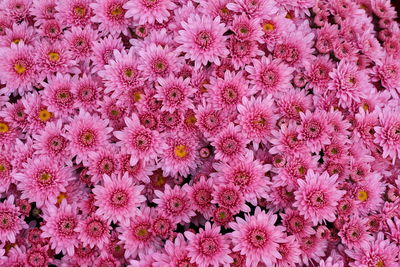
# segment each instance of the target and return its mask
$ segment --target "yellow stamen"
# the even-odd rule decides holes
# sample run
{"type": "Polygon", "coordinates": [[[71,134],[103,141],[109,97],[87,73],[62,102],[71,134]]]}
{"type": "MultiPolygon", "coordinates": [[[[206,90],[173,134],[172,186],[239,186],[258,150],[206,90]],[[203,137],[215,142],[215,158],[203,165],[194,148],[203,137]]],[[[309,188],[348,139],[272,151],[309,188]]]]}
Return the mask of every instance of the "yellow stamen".
{"type": "Polygon", "coordinates": [[[77,7],[74,9],[75,13],[76,14],[80,17],[84,17],[86,12],[85,8],[81,7],[77,7]]]}
{"type": "Polygon", "coordinates": [[[42,173],[40,176],[40,180],[46,182],[50,180],[51,180],[52,176],[51,174],[47,173],[42,173]]]}
{"type": "Polygon", "coordinates": [[[6,170],[6,166],[5,166],[2,164],[0,164],[0,170],[1,172],[6,170]]]}
{"type": "Polygon", "coordinates": [[[61,204],[61,202],[65,199],[67,199],[67,195],[65,193],[61,193],[61,191],[57,197],[57,201],[56,204],[61,204]]]}
{"type": "Polygon", "coordinates": [[[265,23],[263,26],[264,31],[271,31],[275,29],[275,26],[273,24],[269,23],[265,23]]]}
{"type": "Polygon", "coordinates": [[[26,71],[26,67],[23,65],[19,63],[16,63],[14,66],[14,70],[19,74],[21,74],[25,72],[26,71]]]}
{"type": "Polygon", "coordinates": [[[3,122],[0,122],[0,133],[7,133],[9,131],[9,127],[7,123],[3,122]]]}
{"type": "Polygon", "coordinates": [[[189,125],[194,125],[197,121],[196,117],[192,114],[193,115],[189,115],[186,119],[186,123],[189,125]]]}
{"type": "Polygon", "coordinates": [[[41,111],[40,109],[38,116],[39,114],[39,119],[44,122],[45,122],[52,118],[53,114],[46,109],[42,109],[41,111]]]}
{"type": "Polygon", "coordinates": [[[21,40],[22,39],[14,39],[12,42],[15,44],[19,44],[21,40]]]}
{"type": "Polygon", "coordinates": [[[143,228],[141,228],[137,230],[137,235],[141,237],[145,237],[148,236],[149,233],[147,229],[143,228]]]}
{"type": "Polygon", "coordinates": [[[358,199],[363,202],[367,200],[368,199],[368,195],[367,191],[363,190],[359,190],[357,195],[358,199]]]}
{"type": "Polygon", "coordinates": [[[364,103],[363,106],[364,111],[370,110],[369,109],[369,105],[366,103],[364,103]]]}
{"type": "Polygon", "coordinates": [[[174,150],[175,156],[180,157],[178,158],[183,158],[187,156],[188,152],[187,151],[187,147],[184,145],[177,145],[174,150]]]}
{"type": "Polygon", "coordinates": [[[137,91],[133,93],[133,98],[135,102],[139,102],[142,98],[142,93],[139,91],[137,91]]]}
{"type": "Polygon", "coordinates": [[[376,264],[375,266],[378,267],[384,267],[385,265],[383,260],[379,260],[376,264]]]}
{"type": "Polygon", "coordinates": [[[50,52],[48,55],[48,56],[50,60],[51,61],[56,62],[58,61],[60,57],[59,53],[55,52],[50,52]]]}
{"type": "Polygon", "coordinates": [[[118,6],[119,7],[115,7],[112,11],[111,9],[111,15],[113,16],[117,16],[122,14],[123,13],[123,9],[122,8],[118,6]]]}

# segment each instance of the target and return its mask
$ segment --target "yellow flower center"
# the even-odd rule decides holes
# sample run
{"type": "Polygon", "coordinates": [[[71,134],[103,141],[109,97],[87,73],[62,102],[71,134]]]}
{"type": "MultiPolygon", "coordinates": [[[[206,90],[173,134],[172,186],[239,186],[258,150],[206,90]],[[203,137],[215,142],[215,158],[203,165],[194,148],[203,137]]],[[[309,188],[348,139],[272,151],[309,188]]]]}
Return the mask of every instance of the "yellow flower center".
{"type": "Polygon", "coordinates": [[[148,230],[144,228],[141,228],[137,230],[137,235],[140,237],[147,237],[149,234],[148,230]]]}
{"type": "Polygon", "coordinates": [[[19,44],[21,40],[22,39],[14,39],[12,42],[15,44],[19,44]]]}
{"type": "Polygon", "coordinates": [[[1,173],[2,171],[6,171],[6,166],[2,164],[0,164],[0,169],[1,173]]]}
{"type": "Polygon", "coordinates": [[[191,114],[193,115],[189,115],[186,119],[186,123],[189,125],[194,125],[197,121],[196,117],[194,116],[196,115],[191,114]]]}
{"type": "Polygon", "coordinates": [[[129,78],[131,78],[133,75],[133,70],[131,69],[126,69],[124,72],[125,76],[129,78]]]}
{"type": "Polygon", "coordinates": [[[366,103],[364,103],[363,106],[363,110],[365,111],[369,110],[369,105],[366,103]]]}
{"type": "Polygon", "coordinates": [[[76,15],[78,15],[80,17],[84,17],[86,12],[86,11],[84,7],[76,7],[74,10],[76,15]]]}
{"type": "Polygon", "coordinates": [[[293,18],[291,14],[288,12],[285,17],[285,18],[290,19],[292,19],[293,18]]]}
{"type": "Polygon", "coordinates": [[[14,65],[14,70],[19,74],[23,74],[26,70],[26,68],[23,64],[17,63],[14,65]]]}
{"type": "Polygon", "coordinates": [[[271,31],[275,29],[275,26],[273,24],[269,23],[264,23],[263,26],[263,30],[266,31],[271,31]]]}
{"type": "Polygon", "coordinates": [[[60,204],[61,204],[62,201],[67,198],[67,195],[65,193],[61,193],[61,191],[57,197],[57,202],[55,203],[60,204]]]}
{"type": "Polygon", "coordinates": [[[378,267],[384,267],[385,265],[383,260],[379,260],[376,264],[375,266],[378,267]]]}
{"type": "Polygon", "coordinates": [[[187,151],[187,147],[184,145],[179,145],[175,146],[174,152],[175,156],[180,157],[178,158],[183,158],[187,156],[188,152],[187,151]]]}
{"type": "Polygon", "coordinates": [[[44,182],[46,182],[50,180],[51,180],[52,176],[51,174],[47,173],[42,173],[40,176],[40,180],[44,182]]]}
{"type": "Polygon", "coordinates": [[[52,118],[52,116],[53,116],[51,112],[50,112],[46,109],[42,109],[41,111],[40,109],[38,116],[39,114],[39,119],[44,122],[45,122],[52,118]]]}
{"type": "Polygon", "coordinates": [[[112,16],[117,16],[122,15],[123,11],[123,9],[119,6],[115,7],[115,8],[110,11],[112,12],[110,12],[112,16]]]}
{"type": "Polygon", "coordinates": [[[367,200],[368,198],[368,193],[364,190],[360,190],[357,195],[358,199],[363,202],[367,200]]]}
{"type": "Polygon", "coordinates": [[[55,52],[50,52],[48,55],[48,56],[50,60],[51,61],[56,62],[58,61],[60,57],[59,53],[55,52]]]}
{"type": "Polygon", "coordinates": [[[133,93],[133,98],[135,102],[139,102],[142,98],[142,93],[138,91],[137,91],[133,93]]]}
{"type": "Polygon", "coordinates": [[[220,10],[222,14],[229,14],[229,9],[225,6],[220,9],[220,10]]]}
{"type": "Polygon", "coordinates": [[[0,122],[0,133],[7,133],[9,131],[9,127],[7,123],[3,122],[0,122]]]}

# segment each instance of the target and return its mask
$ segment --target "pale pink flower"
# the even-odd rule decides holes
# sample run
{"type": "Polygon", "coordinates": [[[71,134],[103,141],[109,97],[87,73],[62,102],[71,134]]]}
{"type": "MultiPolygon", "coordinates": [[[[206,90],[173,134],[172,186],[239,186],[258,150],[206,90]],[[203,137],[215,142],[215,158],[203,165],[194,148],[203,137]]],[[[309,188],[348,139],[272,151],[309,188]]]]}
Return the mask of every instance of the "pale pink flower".
{"type": "Polygon", "coordinates": [[[28,226],[20,216],[20,213],[18,209],[14,204],[14,196],[10,195],[4,202],[0,203],[0,218],[1,222],[0,235],[0,240],[4,245],[7,241],[12,243],[16,243],[16,238],[20,231],[25,228],[28,228],[28,226]]]}
{"type": "Polygon", "coordinates": [[[168,19],[170,15],[170,10],[174,10],[177,6],[172,0],[159,0],[155,1],[151,0],[142,0],[138,1],[132,0],[125,3],[124,7],[127,11],[125,17],[129,18],[132,17],[135,22],[140,24],[140,25],[144,24],[149,23],[149,24],[162,23],[168,19]]]}
{"type": "Polygon", "coordinates": [[[95,205],[99,207],[96,211],[97,215],[101,216],[109,221],[115,222],[119,222],[125,225],[129,223],[130,218],[135,216],[141,203],[147,199],[141,193],[144,187],[143,185],[135,185],[132,179],[128,177],[127,172],[123,175],[114,175],[110,176],[104,175],[103,181],[104,181],[103,185],[97,185],[92,190],[95,196],[95,205]]]}
{"type": "Polygon", "coordinates": [[[57,13],[54,14],[55,18],[61,21],[64,25],[68,26],[72,26],[83,27],[90,24],[90,20],[93,15],[93,12],[89,5],[91,2],[91,0],[71,0],[67,1],[60,0],[56,1],[57,5],[55,7],[57,13]]]}
{"type": "Polygon", "coordinates": [[[224,24],[220,22],[220,16],[213,19],[208,16],[191,15],[187,21],[181,23],[183,30],[180,30],[178,35],[175,39],[179,45],[176,52],[185,52],[185,58],[194,61],[196,70],[202,66],[200,65],[205,65],[209,62],[219,65],[221,64],[220,57],[226,57],[229,52],[225,45],[227,37],[223,35],[227,30],[224,24]]]}
{"type": "Polygon", "coordinates": [[[316,173],[312,170],[308,170],[305,180],[298,179],[299,188],[295,193],[296,202],[292,205],[297,208],[302,216],[303,214],[306,219],[311,219],[314,225],[321,222],[325,221],[333,222],[336,218],[336,207],[338,202],[345,193],[345,191],[338,189],[337,179],[337,175],[330,176],[327,172],[320,174],[316,173]]]}
{"type": "Polygon", "coordinates": [[[78,239],[81,240],[84,246],[89,246],[92,248],[96,246],[101,249],[103,248],[104,244],[108,242],[110,237],[110,230],[112,229],[108,222],[101,217],[96,215],[91,215],[84,220],[79,222],[78,226],[77,226],[76,230],[79,234],[78,239]]]}
{"type": "Polygon", "coordinates": [[[229,241],[225,235],[220,234],[220,226],[211,225],[208,221],[205,224],[205,229],[200,229],[198,234],[195,234],[189,231],[184,232],[185,236],[188,240],[188,255],[191,259],[191,263],[195,263],[200,267],[215,266],[213,267],[222,266],[229,266],[234,261],[229,255],[230,251],[229,246],[229,241]]]}
{"type": "Polygon", "coordinates": [[[272,212],[266,213],[256,206],[255,215],[251,216],[245,213],[245,220],[239,217],[236,218],[236,222],[233,222],[228,225],[235,231],[231,235],[232,242],[234,246],[232,250],[235,251],[239,251],[241,255],[246,255],[246,266],[256,266],[260,263],[271,267],[277,260],[282,258],[282,256],[278,251],[279,243],[284,243],[284,227],[274,225],[277,219],[277,215],[272,214],[272,212]]]}

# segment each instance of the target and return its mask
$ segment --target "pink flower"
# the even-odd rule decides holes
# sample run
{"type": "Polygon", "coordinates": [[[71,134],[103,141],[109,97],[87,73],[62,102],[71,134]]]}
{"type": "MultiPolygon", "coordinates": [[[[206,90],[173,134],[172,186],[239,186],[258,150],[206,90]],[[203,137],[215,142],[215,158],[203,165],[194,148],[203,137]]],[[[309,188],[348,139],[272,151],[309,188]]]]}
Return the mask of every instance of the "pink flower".
{"type": "Polygon", "coordinates": [[[214,146],[216,150],[215,159],[220,160],[226,162],[231,161],[237,159],[243,159],[247,151],[246,146],[249,142],[249,138],[248,140],[241,131],[241,126],[236,126],[231,122],[227,127],[220,132],[216,137],[212,138],[212,146],[214,146]]]}
{"type": "Polygon", "coordinates": [[[65,33],[65,38],[69,47],[69,49],[72,53],[73,59],[80,60],[88,60],[87,55],[91,54],[92,50],[93,42],[97,37],[97,31],[92,29],[89,25],[84,28],[77,27],[73,27],[65,33]]]}
{"type": "Polygon", "coordinates": [[[389,156],[392,160],[393,164],[397,158],[400,158],[400,119],[397,115],[397,110],[392,109],[388,107],[382,110],[379,114],[379,118],[380,126],[374,127],[375,135],[374,142],[378,144],[383,148],[383,152],[382,156],[385,158],[389,156]]]}
{"type": "Polygon", "coordinates": [[[360,247],[356,246],[354,250],[347,250],[345,251],[348,256],[355,260],[348,265],[354,267],[363,266],[397,266],[398,262],[397,260],[399,251],[398,247],[387,239],[385,239],[383,232],[379,232],[374,240],[372,240],[365,245],[360,247]]]}
{"type": "Polygon", "coordinates": [[[275,128],[277,117],[274,113],[274,104],[271,95],[264,98],[260,97],[255,98],[253,97],[249,98],[251,99],[245,98],[242,99],[242,103],[237,106],[237,109],[239,112],[237,119],[248,139],[252,141],[255,148],[258,149],[260,143],[267,144],[267,138],[271,135],[271,131],[275,128]]]}
{"type": "Polygon", "coordinates": [[[238,159],[224,163],[217,163],[213,166],[216,172],[211,175],[216,178],[216,184],[232,184],[236,186],[239,186],[245,197],[245,200],[255,205],[257,203],[256,198],[267,198],[267,189],[270,182],[265,177],[265,173],[270,169],[270,165],[264,165],[259,161],[254,159],[253,153],[249,152],[244,159],[238,159]]]}
{"type": "Polygon", "coordinates": [[[199,267],[214,266],[229,266],[229,264],[233,262],[233,259],[228,255],[230,251],[229,247],[229,243],[227,237],[220,234],[220,227],[218,226],[212,225],[208,222],[206,222],[204,230],[200,229],[198,234],[195,234],[189,231],[184,232],[185,236],[188,240],[188,255],[191,259],[191,263],[196,263],[199,267]]]}
{"type": "Polygon", "coordinates": [[[134,185],[133,181],[126,173],[123,175],[114,175],[110,176],[104,175],[104,181],[103,185],[97,185],[92,190],[95,196],[95,204],[98,208],[96,214],[109,221],[121,223],[125,225],[129,223],[130,218],[134,217],[138,210],[139,205],[147,199],[141,193],[144,187],[143,185],[134,185]]]}
{"type": "Polygon", "coordinates": [[[157,93],[153,96],[157,99],[162,102],[161,112],[162,111],[174,112],[176,110],[184,110],[190,108],[194,108],[191,99],[192,95],[197,91],[189,85],[191,79],[184,79],[180,77],[179,78],[172,75],[165,78],[158,78],[158,84],[160,84],[156,86],[157,93]]]}
{"type": "Polygon", "coordinates": [[[212,202],[219,205],[221,207],[225,207],[229,209],[233,214],[237,214],[241,211],[246,212],[250,212],[250,207],[245,204],[245,200],[242,192],[240,187],[233,184],[222,184],[216,187],[212,195],[213,199],[212,202]]]}
{"type": "Polygon", "coordinates": [[[88,158],[88,154],[90,151],[94,151],[108,143],[109,134],[112,130],[112,128],[108,127],[108,120],[101,120],[99,117],[90,115],[90,114],[84,111],[80,110],[80,112],[69,125],[66,125],[65,128],[67,131],[67,137],[70,142],[71,153],[77,156],[76,160],[77,164],[83,161],[86,162],[88,158]]]}
{"type": "Polygon", "coordinates": [[[250,74],[249,77],[251,82],[254,86],[257,91],[261,91],[263,95],[264,94],[271,94],[279,91],[288,89],[292,87],[291,83],[290,83],[294,69],[288,66],[279,59],[274,59],[270,56],[268,57],[262,57],[261,60],[253,60],[253,66],[246,66],[246,71],[250,74]]]}
{"type": "Polygon", "coordinates": [[[109,226],[108,222],[101,217],[96,215],[92,215],[83,221],[80,221],[76,229],[79,234],[78,238],[81,240],[84,246],[88,245],[92,248],[96,246],[101,249],[105,243],[109,242],[111,226],[109,226]]]}
{"type": "Polygon", "coordinates": [[[305,113],[300,113],[302,123],[298,130],[299,135],[298,136],[299,139],[304,141],[311,152],[318,152],[326,145],[330,144],[330,140],[329,135],[331,131],[330,125],[327,124],[326,112],[318,110],[312,114],[308,109],[305,113]]]}
{"type": "Polygon", "coordinates": [[[0,240],[4,245],[8,241],[15,244],[16,237],[21,230],[28,227],[22,218],[19,217],[20,213],[17,208],[14,204],[14,196],[10,195],[4,202],[0,203],[0,217],[1,221],[0,236],[0,240]]]}
{"type": "Polygon", "coordinates": [[[138,160],[143,160],[146,162],[153,160],[156,160],[158,155],[161,155],[166,148],[162,138],[157,131],[153,131],[141,125],[140,121],[136,114],[133,114],[131,118],[126,117],[125,120],[127,127],[122,130],[124,131],[117,131],[113,134],[121,141],[117,143],[121,147],[121,151],[131,155],[131,160],[130,162],[133,166],[138,160]]]}
{"type": "Polygon", "coordinates": [[[219,65],[221,64],[220,57],[226,57],[229,52],[224,44],[227,38],[223,35],[227,30],[224,23],[220,23],[220,16],[213,19],[208,16],[191,15],[186,22],[182,22],[183,30],[180,30],[178,35],[175,40],[180,45],[177,49],[177,52],[185,52],[185,58],[194,61],[196,70],[202,65],[206,65],[209,62],[219,65]]]}
{"type": "Polygon", "coordinates": [[[192,184],[194,185],[186,188],[188,193],[192,201],[193,208],[200,213],[207,219],[211,219],[214,208],[212,204],[213,196],[212,197],[213,191],[213,179],[209,179],[205,180],[205,178],[201,177],[199,182],[192,184]]]}
{"type": "Polygon", "coordinates": [[[129,0],[97,0],[90,4],[90,6],[93,10],[94,15],[91,20],[96,23],[99,23],[99,30],[105,34],[109,33],[113,35],[117,35],[121,33],[128,35],[128,27],[132,20],[125,17],[127,11],[123,7],[129,0]]]}
{"type": "Polygon", "coordinates": [[[195,214],[192,209],[191,202],[187,192],[187,185],[184,185],[181,189],[179,186],[175,186],[173,189],[167,184],[165,184],[164,192],[158,191],[160,190],[155,190],[155,195],[158,197],[152,201],[157,204],[160,210],[166,215],[172,219],[175,223],[186,222],[186,223],[190,222],[190,217],[193,217],[195,214]]]}
{"type": "Polygon", "coordinates": [[[276,264],[278,267],[282,267],[293,266],[293,264],[297,263],[298,265],[301,261],[300,256],[301,252],[299,244],[295,237],[296,236],[287,236],[282,244],[280,242],[277,251],[281,254],[282,258],[278,259],[276,264]]]}
{"type": "Polygon", "coordinates": [[[65,25],[70,26],[86,26],[90,23],[90,19],[93,15],[93,12],[89,5],[91,1],[89,0],[76,0],[66,1],[58,0],[55,8],[57,12],[55,16],[58,20],[62,21],[65,25]]]}
{"type": "Polygon", "coordinates": [[[160,240],[151,231],[151,220],[152,214],[150,208],[147,207],[145,208],[142,207],[138,213],[137,211],[135,218],[130,220],[129,224],[117,228],[117,231],[120,232],[119,238],[123,242],[125,250],[124,256],[127,258],[131,257],[135,258],[139,255],[140,258],[144,258],[145,255],[150,255],[154,252],[159,249],[160,245],[160,240]]]}
{"type": "Polygon", "coordinates": [[[227,4],[228,9],[238,13],[244,13],[248,14],[251,18],[263,18],[268,17],[277,12],[278,9],[276,8],[275,3],[274,1],[267,1],[258,0],[254,1],[248,0],[235,0],[227,4]]]}
{"type": "Polygon", "coordinates": [[[57,196],[62,192],[66,192],[66,187],[73,178],[71,169],[68,167],[64,167],[59,163],[55,162],[48,156],[42,156],[38,157],[35,157],[28,161],[28,163],[24,164],[24,168],[18,173],[16,173],[14,177],[18,181],[17,188],[22,191],[21,198],[27,199],[31,202],[36,202],[37,207],[41,207],[47,204],[55,204],[57,200],[57,196]]]}
{"type": "Polygon", "coordinates": [[[344,224],[338,234],[344,244],[350,249],[360,247],[367,245],[369,241],[373,238],[369,235],[367,223],[368,221],[366,218],[362,219],[356,217],[352,217],[349,221],[344,224]]]}
{"type": "Polygon", "coordinates": [[[138,1],[132,0],[127,2],[123,7],[128,10],[126,13],[127,18],[133,17],[136,22],[140,24],[144,24],[148,23],[153,25],[155,22],[162,23],[168,19],[170,15],[169,10],[173,10],[177,7],[175,3],[171,0],[160,0],[156,1],[150,0],[144,0],[138,1]]]}
{"type": "Polygon", "coordinates": [[[328,89],[335,92],[336,96],[339,100],[339,105],[344,108],[350,107],[353,102],[360,102],[361,98],[365,97],[365,93],[369,90],[371,90],[371,86],[368,81],[368,77],[365,70],[359,70],[356,64],[342,59],[338,65],[329,75],[332,78],[328,85],[328,89]]]}
{"type": "Polygon", "coordinates": [[[183,176],[187,176],[191,171],[195,170],[195,169],[199,162],[199,156],[197,151],[198,145],[197,137],[193,135],[185,133],[182,134],[172,133],[164,138],[167,146],[167,147],[164,153],[163,157],[159,163],[163,171],[164,175],[168,175],[175,176],[179,174],[183,176]]]}
{"type": "Polygon", "coordinates": [[[327,172],[320,174],[316,173],[312,170],[308,170],[305,180],[298,179],[299,189],[295,193],[296,202],[292,206],[297,207],[301,215],[304,215],[305,219],[311,219],[314,225],[325,220],[332,222],[336,219],[335,213],[338,202],[345,193],[344,191],[337,189],[337,175],[330,176],[327,172]]]}
{"type": "Polygon", "coordinates": [[[51,248],[55,250],[56,254],[61,252],[70,256],[74,255],[74,249],[78,244],[78,234],[76,231],[80,217],[78,213],[77,209],[75,205],[69,205],[66,201],[62,201],[60,207],[58,208],[53,205],[48,205],[44,211],[43,219],[47,222],[41,227],[42,231],[41,237],[46,238],[50,238],[50,242],[51,248]]]}
{"type": "Polygon", "coordinates": [[[33,90],[33,84],[38,76],[37,71],[37,67],[34,58],[33,48],[24,44],[23,41],[17,45],[13,43],[10,48],[2,48],[2,54],[5,55],[4,60],[0,61],[0,73],[1,71],[0,79],[2,83],[6,84],[6,94],[9,95],[12,93],[18,93],[22,95],[26,92],[33,90]]]}
{"type": "Polygon", "coordinates": [[[288,208],[285,210],[285,214],[281,214],[282,218],[282,224],[286,227],[287,231],[297,237],[302,237],[309,236],[315,234],[315,230],[312,228],[313,224],[311,220],[309,219],[305,219],[304,216],[299,213],[299,211],[291,209],[292,208],[288,208]]]}
{"type": "Polygon", "coordinates": [[[277,260],[282,258],[282,256],[278,251],[279,243],[284,243],[284,237],[283,233],[284,229],[282,226],[274,226],[278,216],[272,214],[272,212],[266,213],[257,207],[253,216],[245,214],[245,220],[239,217],[236,218],[236,222],[233,222],[228,225],[235,231],[231,235],[233,245],[234,243],[233,251],[239,251],[241,255],[246,255],[246,266],[256,266],[260,263],[266,264],[268,266],[272,266],[277,260]]]}

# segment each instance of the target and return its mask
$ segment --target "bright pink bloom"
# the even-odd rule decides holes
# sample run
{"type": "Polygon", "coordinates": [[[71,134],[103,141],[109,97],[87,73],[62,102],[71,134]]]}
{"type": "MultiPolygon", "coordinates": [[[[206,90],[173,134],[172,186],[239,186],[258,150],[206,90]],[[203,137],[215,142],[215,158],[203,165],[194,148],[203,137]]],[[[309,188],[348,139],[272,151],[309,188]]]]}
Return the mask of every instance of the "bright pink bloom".
{"type": "Polygon", "coordinates": [[[235,231],[231,235],[233,245],[234,243],[233,251],[239,251],[241,255],[246,255],[246,266],[256,266],[260,263],[263,263],[268,266],[272,266],[277,260],[282,258],[282,256],[278,251],[279,243],[284,243],[284,237],[283,233],[284,229],[282,226],[274,226],[278,216],[272,214],[271,212],[266,213],[257,207],[253,216],[245,214],[245,220],[239,217],[236,218],[236,222],[233,222],[228,225],[235,231]]]}
{"type": "Polygon", "coordinates": [[[130,218],[134,217],[138,210],[139,205],[147,199],[141,193],[144,187],[143,185],[135,185],[132,179],[125,173],[123,176],[119,175],[114,175],[110,176],[104,175],[104,185],[97,185],[92,190],[95,196],[95,205],[99,207],[96,212],[97,215],[101,216],[109,221],[115,222],[119,222],[125,225],[129,223],[130,218]]]}
{"type": "Polygon", "coordinates": [[[0,203],[0,218],[1,222],[0,233],[0,240],[4,245],[8,241],[15,244],[16,237],[21,230],[28,227],[22,218],[20,218],[20,213],[18,209],[14,204],[14,196],[10,195],[4,202],[0,203]]]}
{"type": "Polygon", "coordinates": [[[155,22],[162,23],[168,19],[170,15],[169,10],[173,10],[177,7],[173,0],[159,0],[155,1],[151,0],[141,0],[139,1],[133,0],[127,2],[123,7],[128,10],[124,16],[128,18],[133,17],[134,21],[140,24],[144,24],[148,23],[153,25],[155,22]]]}
{"type": "Polygon", "coordinates": [[[205,224],[205,229],[200,229],[198,234],[195,234],[189,231],[184,232],[185,236],[188,240],[188,255],[191,259],[191,263],[195,263],[200,267],[214,266],[215,267],[223,265],[224,266],[229,266],[234,261],[228,254],[230,253],[229,242],[226,236],[220,234],[220,226],[211,225],[208,221],[205,224]]]}
{"type": "Polygon", "coordinates": [[[338,190],[337,175],[330,176],[327,172],[320,174],[316,173],[312,170],[308,170],[305,180],[298,179],[299,189],[295,193],[296,202],[292,205],[298,209],[301,215],[304,215],[305,219],[311,219],[315,226],[319,222],[327,221],[332,222],[336,219],[335,213],[338,202],[346,191],[338,190]]]}
{"type": "Polygon", "coordinates": [[[112,229],[108,222],[101,217],[96,215],[92,215],[83,221],[80,221],[76,229],[79,234],[78,238],[79,238],[84,246],[89,246],[92,248],[96,246],[101,249],[103,248],[104,244],[108,242],[110,237],[110,230],[112,229]]]}

